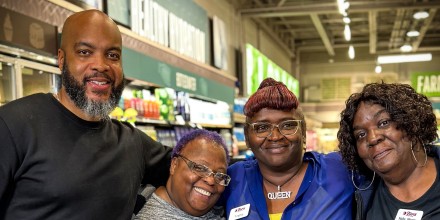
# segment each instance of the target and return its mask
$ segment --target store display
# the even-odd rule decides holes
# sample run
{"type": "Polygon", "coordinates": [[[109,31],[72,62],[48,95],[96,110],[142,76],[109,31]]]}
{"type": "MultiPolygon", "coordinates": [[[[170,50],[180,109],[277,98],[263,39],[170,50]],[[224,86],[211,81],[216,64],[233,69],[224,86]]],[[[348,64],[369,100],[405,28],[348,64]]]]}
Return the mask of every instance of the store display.
{"type": "Polygon", "coordinates": [[[191,97],[189,93],[175,90],[168,88],[151,88],[139,86],[128,85],[124,90],[117,108],[109,115],[113,118],[124,121],[128,121],[139,128],[146,133],[162,143],[169,146],[174,146],[179,139],[185,134],[194,129],[203,128],[214,129],[222,135],[231,151],[233,147],[231,129],[230,131],[231,117],[230,108],[228,104],[220,101],[214,103],[191,97]]]}
{"type": "Polygon", "coordinates": [[[176,116],[181,116],[183,120],[187,122],[191,122],[191,118],[190,111],[191,113],[190,106],[188,101],[189,97],[189,94],[185,92],[176,92],[175,106],[174,107],[175,111],[174,112],[176,116]]]}
{"type": "Polygon", "coordinates": [[[220,101],[215,102],[217,103],[208,102],[193,98],[187,98],[188,104],[191,108],[190,114],[191,122],[196,123],[204,124],[223,125],[231,125],[231,114],[229,105],[227,103],[220,101]]]}
{"type": "Polygon", "coordinates": [[[243,114],[243,109],[245,104],[247,100],[247,98],[238,98],[234,99],[234,106],[233,111],[236,113],[243,114]]]}
{"type": "Polygon", "coordinates": [[[232,135],[229,129],[221,129],[220,132],[221,137],[224,139],[225,143],[228,148],[228,151],[230,155],[232,154],[233,150],[233,144],[232,135]]]}
{"type": "Polygon", "coordinates": [[[174,106],[175,92],[173,89],[169,88],[156,88],[154,92],[155,93],[155,97],[159,106],[159,111],[160,115],[159,119],[162,120],[175,121],[175,118],[173,113],[174,111],[174,106]]]}

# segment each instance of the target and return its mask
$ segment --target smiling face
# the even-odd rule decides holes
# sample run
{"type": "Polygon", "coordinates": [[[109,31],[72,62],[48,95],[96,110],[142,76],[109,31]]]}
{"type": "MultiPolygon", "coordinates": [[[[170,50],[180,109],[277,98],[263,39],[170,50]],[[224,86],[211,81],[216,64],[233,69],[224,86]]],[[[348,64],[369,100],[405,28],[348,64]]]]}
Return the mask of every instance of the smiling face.
{"type": "Polygon", "coordinates": [[[396,129],[396,123],[392,121],[390,115],[381,105],[361,102],[355,114],[353,124],[354,129],[353,134],[356,139],[356,144],[359,156],[369,168],[373,170],[382,176],[389,174],[398,175],[408,173],[410,170],[415,168],[413,161],[411,150],[411,142],[407,140],[404,133],[400,130],[396,129]]]}
{"type": "Polygon", "coordinates": [[[58,58],[59,66],[62,71],[62,77],[63,81],[61,92],[65,91],[76,106],[90,116],[97,117],[108,115],[109,113],[107,108],[101,109],[101,113],[95,110],[103,105],[109,105],[110,111],[114,108],[119,98],[123,88],[122,53],[122,42],[121,35],[116,24],[103,13],[95,10],[90,10],[77,13],[67,19],[63,28],[61,48],[58,52],[58,58]],[[95,116],[96,112],[101,114],[95,116]]]}
{"type": "MultiPolygon", "coordinates": [[[[298,130],[295,134],[286,136],[282,135],[276,127],[273,129],[272,134],[265,138],[257,137],[251,126],[248,125],[245,130],[246,141],[248,146],[250,147],[258,161],[260,167],[271,169],[280,169],[284,170],[302,163],[303,152],[303,131],[301,126],[298,130]]],[[[278,124],[281,122],[288,120],[303,120],[295,111],[297,110],[288,111],[284,111],[264,108],[259,111],[251,118],[250,118],[247,123],[266,122],[273,124],[278,124]]]]}
{"type": "MultiPolygon", "coordinates": [[[[192,172],[183,158],[179,157],[173,158],[170,170],[170,177],[167,184],[169,184],[170,194],[172,195],[174,204],[182,210],[194,216],[200,216],[207,213],[215,204],[219,198],[225,187],[215,182],[213,175],[203,178],[192,172]]],[[[214,172],[226,173],[227,167],[226,153],[222,146],[202,138],[196,138],[188,143],[182,150],[180,154],[190,160],[198,164],[204,165],[209,168],[214,172]]]]}

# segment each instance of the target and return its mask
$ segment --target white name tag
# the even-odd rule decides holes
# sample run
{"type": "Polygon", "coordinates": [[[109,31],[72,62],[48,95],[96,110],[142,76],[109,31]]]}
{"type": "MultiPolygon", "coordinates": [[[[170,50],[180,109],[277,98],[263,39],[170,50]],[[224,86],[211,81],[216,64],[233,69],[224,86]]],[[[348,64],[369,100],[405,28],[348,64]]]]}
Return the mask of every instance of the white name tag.
{"type": "Polygon", "coordinates": [[[423,211],[416,210],[400,209],[399,209],[395,218],[395,220],[421,220],[423,216],[423,211]]]}
{"type": "Polygon", "coordinates": [[[247,204],[233,209],[231,209],[228,220],[234,220],[243,218],[247,216],[248,216],[250,208],[250,204],[247,204]]]}

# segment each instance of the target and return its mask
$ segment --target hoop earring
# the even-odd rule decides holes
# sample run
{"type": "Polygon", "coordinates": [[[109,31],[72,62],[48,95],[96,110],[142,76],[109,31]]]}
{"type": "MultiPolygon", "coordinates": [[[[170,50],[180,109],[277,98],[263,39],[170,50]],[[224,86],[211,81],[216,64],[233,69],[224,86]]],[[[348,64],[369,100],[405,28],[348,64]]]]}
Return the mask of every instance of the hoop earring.
{"type": "Polygon", "coordinates": [[[370,183],[366,188],[360,188],[355,184],[354,179],[354,171],[350,171],[352,172],[352,182],[355,188],[362,191],[369,189],[374,181],[376,173],[374,171],[373,178],[370,183]]]}
{"type": "MultiPolygon", "coordinates": [[[[427,157],[426,146],[425,148],[424,144],[422,144],[423,146],[424,151],[425,155],[425,160],[424,164],[419,167],[423,167],[426,166],[428,158],[427,157]]],[[[419,162],[416,158],[416,155],[415,157],[413,146],[411,141],[411,151],[414,159],[416,162],[418,168],[419,166],[419,162]]]]}

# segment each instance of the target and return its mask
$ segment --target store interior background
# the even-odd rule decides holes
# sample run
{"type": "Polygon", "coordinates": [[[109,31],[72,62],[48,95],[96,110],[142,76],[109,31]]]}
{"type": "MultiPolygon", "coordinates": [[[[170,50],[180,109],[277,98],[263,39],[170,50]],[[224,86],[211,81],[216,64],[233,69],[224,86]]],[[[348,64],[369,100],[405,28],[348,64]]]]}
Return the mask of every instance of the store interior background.
{"type": "MultiPolygon", "coordinates": [[[[120,24],[124,48],[124,67],[130,81],[128,96],[151,96],[148,101],[161,99],[159,93],[169,93],[171,99],[181,98],[193,113],[186,117],[182,111],[174,116],[171,112],[177,112],[175,102],[169,104],[170,118],[164,119],[154,113],[144,113],[145,117],[138,117],[135,124],[169,146],[186,130],[201,127],[220,132],[237,154],[246,154],[246,148],[242,133],[244,118],[240,111],[240,104],[248,97],[251,86],[248,82],[249,73],[249,44],[278,68],[283,70],[296,80],[295,86],[307,121],[307,149],[325,152],[337,150],[336,134],[339,124],[339,114],[344,106],[344,102],[351,93],[359,91],[366,83],[383,81],[405,83],[415,86],[412,78],[416,74],[440,75],[440,1],[397,0],[345,0],[350,6],[342,14],[335,0],[179,0],[179,3],[196,10],[196,21],[185,21],[194,26],[205,25],[202,58],[173,50],[169,46],[143,36],[133,29],[130,4],[150,3],[159,5],[167,11],[179,6],[172,0],[32,0],[0,0],[0,7],[22,14],[56,27],[57,33],[61,32],[63,22],[72,13],[86,8],[101,7],[106,11],[111,4],[124,5],[129,24],[120,24]],[[415,54],[432,53],[432,61],[388,64],[381,64],[382,73],[375,73],[378,55],[399,54],[415,54]],[[214,49],[214,20],[220,24],[223,52],[214,49]],[[350,17],[351,39],[347,40],[344,34],[344,17],[350,17]],[[413,14],[419,11],[428,11],[428,17],[420,20],[414,19],[413,14]],[[401,52],[400,47],[408,43],[414,47],[411,52],[401,52]],[[408,37],[406,33],[414,29],[420,32],[419,37],[408,37]],[[348,50],[352,45],[356,54],[353,59],[349,58],[348,50]],[[214,109],[222,109],[214,114],[209,114],[214,109]]],[[[9,42],[0,37],[0,58],[1,64],[0,104],[37,92],[50,92],[55,90],[58,73],[56,56],[9,42]],[[5,77],[9,71],[10,77],[5,77]]],[[[436,94],[427,94],[436,108],[440,100],[436,94]]],[[[440,82],[429,82],[433,87],[440,86],[440,82]]]]}

